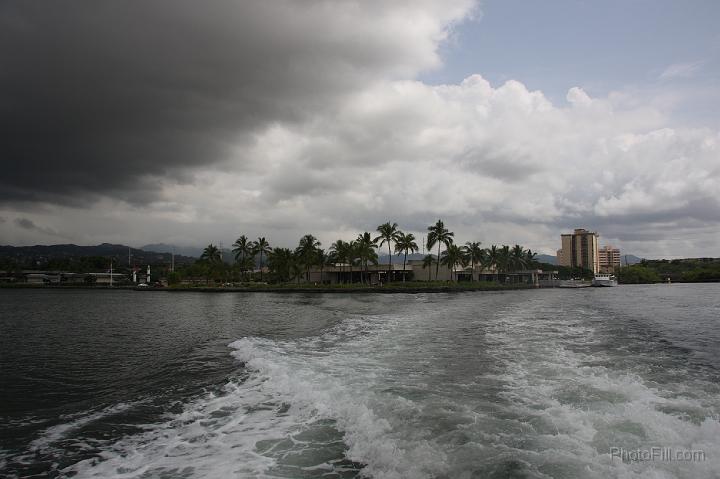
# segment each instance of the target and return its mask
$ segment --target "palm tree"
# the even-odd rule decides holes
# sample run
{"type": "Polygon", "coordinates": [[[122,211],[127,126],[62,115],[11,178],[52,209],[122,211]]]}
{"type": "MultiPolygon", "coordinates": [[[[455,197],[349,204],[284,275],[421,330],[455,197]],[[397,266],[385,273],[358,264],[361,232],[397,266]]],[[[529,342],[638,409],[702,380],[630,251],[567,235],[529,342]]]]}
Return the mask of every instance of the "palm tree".
{"type": "Polygon", "coordinates": [[[407,259],[408,252],[413,253],[419,250],[417,243],[415,241],[415,236],[411,233],[406,234],[400,231],[399,230],[397,237],[395,241],[395,249],[396,253],[404,253],[403,266],[403,282],[407,281],[406,280],[405,267],[406,267],[407,259]]]}
{"type": "Polygon", "coordinates": [[[315,263],[317,259],[317,251],[322,244],[311,234],[305,234],[300,240],[298,246],[295,251],[296,254],[301,263],[305,266],[306,279],[309,283],[309,273],[310,269],[315,263]]]}
{"type": "Polygon", "coordinates": [[[467,258],[471,264],[472,271],[471,278],[474,282],[475,266],[482,263],[482,261],[484,254],[484,250],[480,246],[482,242],[466,242],[464,248],[467,258]]]}
{"type": "Polygon", "coordinates": [[[357,241],[351,241],[346,244],[346,257],[349,265],[350,281],[351,285],[353,282],[353,266],[356,260],[357,256],[357,241]]]}
{"type": "Polygon", "coordinates": [[[319,265],[320,271],[320,283],[323,284],[324,280],[323,275],[324,267],[329,264],[331,260],[331,256],[326,253],[324,249],[319,249],[319,247],[316,251],[316,264],[319,265]]]}
{"type": "Polygon", "coordinates": [[[209,244],[203,251],[201,255],[200,259],[206,261],[207,263],[214,264],[221,262],[221,255],[219,250],[214,244],[209,244]]]}
{"type": "Polygon", "coordinates": [[[387,280],[390,281],[391,269],[392,267],[391,242],[397,243],[397,241],[400,231],[397,223],[391,223],[387,222],[378,226],[376,231],[381,234],[373,240],[377,244],[379,240],[379,246],[382,247],[386,242],[388,247],[388,268],[387,273],[388,277],[387,280]]]}
{"type": "Polygon", "coordinates": [[[239,266],[241,274],[244,278],[248,263],[248,261],[252,253],[252,243],[245,235],[241,235],[235,242],[232,250],[235,255],[235,259],[239,266]]]}
{"type": "Polygon", "coordinates": [[[206,267],[206,276],[205,274],[206,281],[206,285],[209,281],[210,276],[218,277],[214,275],[217,270],[222,264],[222,259],[220,251],[215,245],[209,244],[203,251],[199,260],[204,263],[206,267]]]}
{"type": "Polygon", "coordinates": [[[293,252],[287,248],[275,248],[268,253],[268,265],[270,270],[272,271],[279,282],[288,282],[291,278],[292,266],[296,261],[293,252]]]}
{"type": "MultiPolygon", "coordinates": [[[[503,245],[498,251],[498,260],[497,262],[499,270],[504,271],[502,272],[507,273],[511,264],[511,255],[509,246],[503,245]]],[[[506,278],[507,281],[507,275],[506,278]]]]}
{"type": "Polygon", "coordinates": [[[453,280],[453,269],[458,265],[466,266],[466,258],[464,254],[463,249],[457,245],[453,244],[449,244],[446,249],[443,253],[441,258],[441,262],[448,267],[451,276],[451,280],[453,280]]]}
{"type": "MultiPolygon", "coordinates": [[[[348,243],[342,240],[343,239],[339,239],[330,245],[330,256],[333,261],[340,264],[341,272],[344,272],[344,266],[348,261],[348,253],[349,247],[348,243]]],[[[344,283],[344,277],[343,280],[344,283]]]]}
{"type": "Polygon", "coordinates": [[[298,285],[299,283],[300,285],[300,278],[302,275],[303,270],[302,269],[302,264],[294,254],[293,261],[290,266],[291,270],[292,277],[296,279],[298,285]]]}
{"type": "Polygon", "coordinates": [[[491,268],[492,267],[492,263],[490,257],[489,249],[486,248],[481,250],[481,254],[479,262],[480,267],[481,271],[483,271],[491,268]]]}
{"type": "MultiPolygon", "coordinates": [[[[368,263],[371,262],[377,265],[377,254],[374,250],[378,247],[369,232],[364,232],[358,236],[355,242],[356,248],[355,250],[356,256],[360,261],[361,268],[364,268],[365,272],[365,281],[368,281],[368,263]]],[[[361,273],[361,281],[363,281],[363,277],[361,273]]]]}
{"type": "Polygon", "coordinates": [[[250,251],[249,255],[243,259],[242,259],[236,263],[237,267],[240,271],[243,282],[247,280],[247,272],[253,270],[255,266],[254,258],[252,255],[252,251],[250,251]]]}
{"type": "Polygon", "coordinates": [[[259,237],[256,241],[252,243],[253,256],[260,254],[260,263],[259,261],[260,269],[260,280],[262,283],[263,277],[263,255],[268,255],[272,250],[269,244],[264,237],[259,237]]]}
{"type": "Polygon", "coordinates": [[[431,279],[431,269],[434,262],[434,258],[432,254],[427,254],[423,259],[423,269],[428,269],[428,281],[432,280],[431,279]]]}
{"type": "Polygon", "coordinates": [[[492,245],[487,251],[487,258],[486,258],[488,266],[492,268],[494,271],[496,279],[496,282],[499,281],[499,276],[498,272],[499,262],[500,257],[499,254],[499,250],[496,245],[492,245]]]}
{"type": "Polygon", "coordinates": [[[529,248],[525,252],[525,261],[529,268],[530,267],[535,266],[537,263],[536,259],[537,253],[532,252],[529,248]]]}
{"type": "MultiPolygon", "coordinates": [[[[438,246],[438,260],[440,257],[440,248],[443,243],[447,247],[453,243],[453,239],[454,233],[445,228],[444,223],[439,219],[435,225],[428,227],[428,232],[427,244],[428,250],[431,250],[436,243],[438,246]]],[[[436,267],[436,280],[438,279],[439,267],[440,262],[438,261],[436,267]]]]}
{"type": "Polygon", "coordinates": [[[524,248],[516,243],[510,251],[510,262],[512,269],[517,270],[521,270],[527,265],[524,248]]]}

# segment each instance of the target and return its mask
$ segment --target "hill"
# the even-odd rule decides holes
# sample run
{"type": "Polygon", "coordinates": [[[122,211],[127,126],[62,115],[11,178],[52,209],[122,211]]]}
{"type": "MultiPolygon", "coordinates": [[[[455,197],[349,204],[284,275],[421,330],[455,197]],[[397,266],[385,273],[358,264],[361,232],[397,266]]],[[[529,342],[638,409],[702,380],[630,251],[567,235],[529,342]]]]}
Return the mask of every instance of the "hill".
{"type": "MultiPolygon", "coordinates": [[[[130,265],[145,265],[170,264],[172,255],[164,252],[145,251],[141,249],[133,248],[124,245],[104,243],[94,246],[86,246],[71,244],[23,246],[14,246],[4,245],[0,246],[0,263],[5,267],[18,267],[24,269],[72,269],[80,264],[87,270],[92,264],[103,263],[102,259],[114,258],[117,267],[126,267],[130,265]],[[93,261],[88,260],[93,257],[93,261]]],[[[175,255],[175,264],[194,263],[194,258],[181,255],[175,255]]]]}
{"type": "Polygon", "coordinates": [[[155,244],[148,244],[140,247],[140,249],[147,252],[168,253],[174,253],[177,255],[181,255],[189,257],[198,258],[202,255],[203,248],[190,246],[178,246],[162,243],[155,244]]]}
{"type": "Polygon", "coordinates": [[[555,255],[539,254],[536,256],[536,260],[540,263],[550,264],[553,265],[557,265],[557,259],[555,255]]]}

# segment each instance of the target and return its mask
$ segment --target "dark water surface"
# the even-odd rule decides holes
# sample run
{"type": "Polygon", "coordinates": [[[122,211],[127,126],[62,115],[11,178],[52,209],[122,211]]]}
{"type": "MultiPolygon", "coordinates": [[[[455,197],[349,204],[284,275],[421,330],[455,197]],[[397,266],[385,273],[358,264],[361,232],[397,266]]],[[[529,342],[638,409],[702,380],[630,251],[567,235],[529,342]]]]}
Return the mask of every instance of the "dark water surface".
{"type": "Polygon", "coordinates": [[[135,478],[325,477],[428,478],[720,477],[720,284],[701,284],[443,294],[214,294],[117,291],[0,290],[0,477],[112,477],[135,478]],[[655,446],[678,451],[703,451],[692,460],[619,460],[610,451],[649,450],[655,446]]]}

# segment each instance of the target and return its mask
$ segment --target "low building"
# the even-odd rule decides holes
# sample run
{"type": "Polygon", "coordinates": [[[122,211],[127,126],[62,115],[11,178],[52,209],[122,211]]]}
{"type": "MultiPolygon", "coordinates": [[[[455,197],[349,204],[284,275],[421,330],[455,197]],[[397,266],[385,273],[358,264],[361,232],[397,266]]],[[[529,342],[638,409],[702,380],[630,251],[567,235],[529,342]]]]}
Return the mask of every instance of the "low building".
{"type": "Polygon", "coordinates": [[[386,283],[390,281],[402,281],[403,276],[409,280],[412,276],[412,269],[408,263],[403,270],[403,264],[369,264],[367,268],[356,265],[343,264],[340,263],[325,267],[321,270],[316,267],[310,270],[308,277],[303,272],[297,280],[300,282],[306,282],[322,284],[360,283],[377,284],[386,283]]]}
{"type": "Polygon", "coordinates": [[[476,265],[474,269],[470,266],[463,267],[459,266],[451,271],[447,266],[441,265],[436,269],[436,263],[429,267],[423,267],[423,260],[410,260],[405,264],[386,264],[368,265],[367,269],[345,264],[338,264],[321,269],[315,268],[311,269],[307,279],[305,273],[295,280],[301,283],[308,282],[319,284],[364,283],[375,285],[390,282],[413,281],[494,281],[504,283],[540,285],[545,281],[553,281],[558,272],[546,272],[542,270],[524,270],[504,272],[499,272],[476,265]]]}
{"type": "MultiPolygon", "coordinates": [[[[111,284],[111,273],[75,273],[60,271],[46,271],[26,270],[21,273],[25,282],[31,284],[62,284],[66,285],[75,284],[88,284],[86,283],[106,285],[111,284]]],[[[127,280],[127,275],[120,273],[112,273],[112,284],[119,284],[127,280]]]]}

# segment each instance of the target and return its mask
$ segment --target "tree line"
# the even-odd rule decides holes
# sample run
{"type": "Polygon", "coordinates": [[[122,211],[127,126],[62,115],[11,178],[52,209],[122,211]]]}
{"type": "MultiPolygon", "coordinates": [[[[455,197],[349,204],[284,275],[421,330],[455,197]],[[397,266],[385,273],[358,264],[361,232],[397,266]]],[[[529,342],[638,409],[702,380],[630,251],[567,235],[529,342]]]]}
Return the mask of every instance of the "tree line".
{"type": "MultiPolygon", "coordinates": [[[[265,236],[252,240],[245,235],[239,236],[232,246],[234,264],[228,265],[223,261],[221,250],[214,244],[208,244],[197,262],[172,278],[177,281],[183,276],[200,276],[218,281],[232,279],[244,282],[252,280],[280,282],[300,281],[303,277],[309,282],[311,271],[318,271],[322,283],[325,267],[332,266],[339,268],[341,273],[348,272],[349,281],[358,276],[361,283],[369,282],[369,265],[378,265],[378,252],[387,250],[389,275],[393,254],[403,257],[402,282],[408,279],[405,271],[408,256],[419,251],[417,238],[411,233],[403,232],[395,222],[387,222],[377,226],[375,234],[365,231],[349,242],[339,238],[324,250],[320,241],[311,233],[301,237],[296,248],[271,247],[265,236]],[[265,274],[266,267],[270,275],[269,279],[265,274]]],[[[511,247],[506,245],[483,248],[480,241],[469,241],[462,245],[455,243],[455,234],[447,228],[441,219],[428,227],[426,246],[429,252],[437,248],[437,255],[428,254],[423,257],[423,268],[428,271],[427,280],[438,279],[440,266],[448,268],[452,280],[457,280],[455,273],[456,268],[470,266],[493,271],[497,280],[501,273],[528,268],[537,265],[534,252],[519,245],[511,247]]]]}

